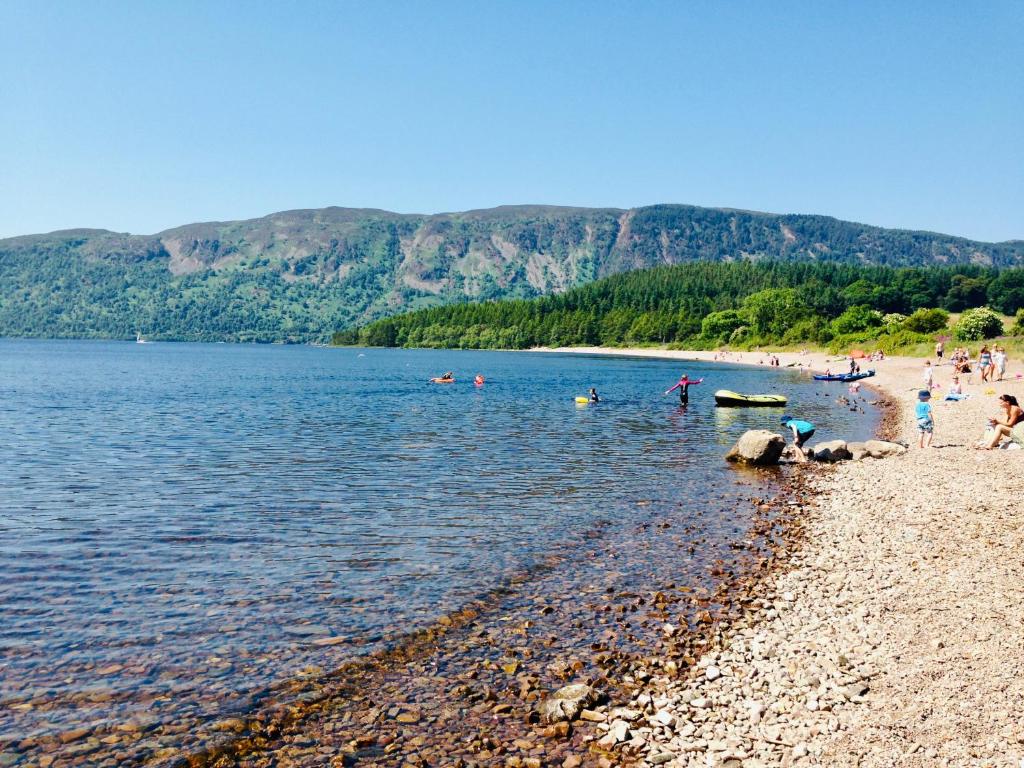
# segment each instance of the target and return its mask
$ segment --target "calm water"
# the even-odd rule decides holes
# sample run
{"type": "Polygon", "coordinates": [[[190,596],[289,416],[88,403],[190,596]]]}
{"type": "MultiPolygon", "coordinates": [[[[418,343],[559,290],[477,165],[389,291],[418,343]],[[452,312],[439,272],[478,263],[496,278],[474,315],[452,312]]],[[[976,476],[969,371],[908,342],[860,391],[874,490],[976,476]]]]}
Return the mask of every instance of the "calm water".
{"type": "Polygon", "coordinates": [[[0,741],[132,718],[222,717],[221,700],[239,708],[246,693],[303,673],[309,667],[331,668],[525,573],[555,549],[578,546],[584,529],[624,536],[655,509],[699,508],[710,489],[728,495],[733,475],[720,456],[745,429],[777,425],[779,410],[713,408],[714,389],[787,392],[792,410],[819,423],[819,436],[865,437],[876,419],[833,404],[837,386],[817,384],[794,372],[648,360],[505,353],[0,340],[0,741]],[[691,390],[691,406],[684,412],[665,391],[682,371],[710,380],[691,390]],[[606,402],[577,407],[573,399],[595,385],[606,402]],[[452,368],[460,379],[454,386],[427,385],[428,378],[452,368]],[[476,371],[488,377],[482,389],[470,384],[476,371]]]}

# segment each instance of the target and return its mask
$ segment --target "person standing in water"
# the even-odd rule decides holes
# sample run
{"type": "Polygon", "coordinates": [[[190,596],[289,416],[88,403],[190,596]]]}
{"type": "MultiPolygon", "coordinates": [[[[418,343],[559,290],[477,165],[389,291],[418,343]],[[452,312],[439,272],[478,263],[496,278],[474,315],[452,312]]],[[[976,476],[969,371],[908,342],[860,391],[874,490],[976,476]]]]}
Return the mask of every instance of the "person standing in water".
{"type": "Polygon", "coordinates": [[[680,390],[679,398],[680,404],[684,406],[688,404],[688,386],[701,384],[704,380],[703,377],[697,380],[690,380],[684,372],[677,384],[664,393],[666,395],[677,389],[680,390]]]}
{"type": "Polygon", "coordinates": [[[590,402],[594,403],[601,402],[597,392],[595,388],[590,388],[589,393],[590,402]]]}

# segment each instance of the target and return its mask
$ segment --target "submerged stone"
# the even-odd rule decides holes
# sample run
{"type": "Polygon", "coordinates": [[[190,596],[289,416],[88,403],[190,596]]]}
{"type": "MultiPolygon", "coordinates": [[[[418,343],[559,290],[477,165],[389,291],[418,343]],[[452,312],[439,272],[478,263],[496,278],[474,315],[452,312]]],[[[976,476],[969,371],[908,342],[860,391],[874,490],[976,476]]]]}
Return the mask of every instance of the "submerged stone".
{"type": "Polygon", "coordinates": [[[538,711],[543,721],[551,723],[576,719],[581,713],[585,709],[597,702],[598,695],[594,688],[584,684],[572,684],[563,687],[541,702],[538,707],[538,711]]]}

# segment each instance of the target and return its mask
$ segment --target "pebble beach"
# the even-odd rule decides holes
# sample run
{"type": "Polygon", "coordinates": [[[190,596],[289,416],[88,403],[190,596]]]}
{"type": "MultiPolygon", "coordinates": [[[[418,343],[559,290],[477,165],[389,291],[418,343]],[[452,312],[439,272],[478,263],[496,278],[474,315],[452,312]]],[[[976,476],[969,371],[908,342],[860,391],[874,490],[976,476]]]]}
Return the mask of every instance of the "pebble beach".
{"type": "MultiPolygon", "coordinates": [[[[918,450],[913,410],[924,360],[892,358],[869,364],[878,374],[864,382],[859,396],[883,411],[880,436],[910,445],[902,455],[768,470],[736,468],[736,476],[754,523],[701,581],[681,564],[700,545],[704,521],[698,516],[686,523],[656,516],[619,542],[596,530],[586,534],[599,569],[569,589],[554,577],[566,567],[558,553],[535,574],[514,585],[516,597],[485,595],[389,648],[324,675],[294,679],[256,710],[210,724],[202,752],[173,749],[162,734],[130,723],[105,735],[82,730],[63,734],[59,744],[16,743],[16,765],[46,768],[147,764],[161,768],[285,768],[366,765],[539,768],[543,766],[730,766],[1022,766],[1024,758],[1024,611],[1020,525],[1024,450],[973,450],[1004,391],[1024,398],[1024,386],[1013,360],[1004,383],[965,383],[966,401],[943,402],[951,367],[937,367],[935,446],[918,450]],[[642,590],[629,585],[620,571],[639,547],[661,565],[642,590]]],[[[575,349],[559,351],[680,359],[716,361],[716,353],[575,349]]],[[[781,354],[780,367],[843,370],[842,362],[821,354],[781,354]]],[[[730,354],[725,362],[759,365],[766,355],[730,354]]]]}
{"type": "MultiPolygon", "coordinates": [[[[722,628],[715,647],[699,657],[688,674],[653,676],[622,708],[609,710],[597,743],[647,765],[756,767],[782,765],[875,766],[1021,766],[1024,762],[1024,582],[1022,578],[1024,451],[973,449],[1003,392],[1024,398],[1024,385],[1012,360],[1006,382],[966,384],[964,402],[943,402],[942,393],[950,378],[951,366],[937,367],[936,428],[933,448],[918,449],[913,412],[924,360],[893,358],[870,364],[878,373],[867,382],[892,403],[886,427],[891,437],[911,445],[905,455],[812,469],[806,479],[810,502],[802,508],[793,548],[760,583],[748,611],[722,628]]],[[[780,355],[780,365],[795,363],[818,371],[840,365],[823,355],[780,355]]],[[[656,353],[681,359],[711,359],[714,353],[656,353]]],[[[748,352],[729,360],[756,364],[761,356],[748,352]]]]}

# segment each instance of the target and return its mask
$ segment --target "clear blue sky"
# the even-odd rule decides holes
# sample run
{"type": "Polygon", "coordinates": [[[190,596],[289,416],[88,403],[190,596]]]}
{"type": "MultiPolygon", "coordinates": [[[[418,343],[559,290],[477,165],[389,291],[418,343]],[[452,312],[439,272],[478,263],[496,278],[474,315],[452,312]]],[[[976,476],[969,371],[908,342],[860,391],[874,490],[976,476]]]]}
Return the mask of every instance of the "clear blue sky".
{"type": "Polygon", "coordinates": [[[988,240],[1024,237],[1024,2],[507,2],[101,2],[10,0],[0,5],[0,237],[86,225],[146,234],[191,221],[251,218],[282,209],[336,205],[431,213],[522,202],[623,207],[669,202],[796,213],[819,213],[886,226],[935,230],[988,240]]]}

